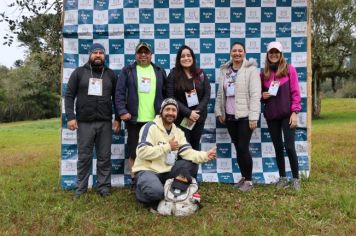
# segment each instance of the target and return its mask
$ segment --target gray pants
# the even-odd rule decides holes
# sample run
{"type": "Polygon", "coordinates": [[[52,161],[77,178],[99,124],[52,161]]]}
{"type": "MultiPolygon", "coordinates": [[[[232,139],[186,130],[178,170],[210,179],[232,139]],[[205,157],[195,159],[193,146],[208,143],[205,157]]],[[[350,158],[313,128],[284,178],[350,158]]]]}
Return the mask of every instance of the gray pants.
{"type": "Polygon", "coordinates": [[[99,192],[103,191],[104,189],[107,190],[111,187],[111,154],[112,132],[112,125],[111,121],[96,121],[92,122],[78,122],[77,138],[78,148],[77,177],[77,188],[76,193],[79,194],[86,192],[88,187],[88,180],[91,173],[93,156],[93,149],[95,145],[96,156],[97,158],[97,179],[98,183],[97,188],[99,192]]]}
{"type": "Polygon", "coordinates": [[[175,164],[172,168],[170,172],[157,174],[151,171],[141,171],[137,173],[135,177],[136,179],[136,197],[139,202],[149,205],[154,205],[164,198],[164,184],[167,179],[176,177],[180,174],[180,170],[184,169],[189,171],[191,176],[196,176],[198,168],[198,165],[190,161],[184,160],[177,160],[175,164]]]}

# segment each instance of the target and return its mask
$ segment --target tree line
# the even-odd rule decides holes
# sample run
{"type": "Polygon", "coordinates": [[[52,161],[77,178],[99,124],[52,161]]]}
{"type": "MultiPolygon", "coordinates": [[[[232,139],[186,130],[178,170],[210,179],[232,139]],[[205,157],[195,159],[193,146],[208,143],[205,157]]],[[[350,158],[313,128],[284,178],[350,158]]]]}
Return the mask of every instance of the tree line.
{"type": "MultiPolygon", "coordinates": [[[[11,47],[15,36],[22,46],[28,47],[28,53],[26,59],[16,61],[11,69],[0,65],[0,122],[7,122],[20,120],[37,119],[56,117],[60,116],[61,60],[62,56],[61,37],[62,26],[61,21],[63,0],[29,0],[25,1],[13,0],[8,6],[12,8],[16,8],[20,15],[14,16],[5,12],[0,13],[0,21],[6,22],[11,33],[1,35],[5,44],[11,47]]],[[[355,78],[356,72],[356,62],[351,60],[356,58],[356,14],[354,0],[314,0],[310,2],[311,18],[312,70],[312,99],[313,117],[319,117],[321,110],[321,97],[320,93],[321,85],[327,78],[332,80],[332,89],[335,89],[335,82],[339,80],[351,80],[355,78]]]]}

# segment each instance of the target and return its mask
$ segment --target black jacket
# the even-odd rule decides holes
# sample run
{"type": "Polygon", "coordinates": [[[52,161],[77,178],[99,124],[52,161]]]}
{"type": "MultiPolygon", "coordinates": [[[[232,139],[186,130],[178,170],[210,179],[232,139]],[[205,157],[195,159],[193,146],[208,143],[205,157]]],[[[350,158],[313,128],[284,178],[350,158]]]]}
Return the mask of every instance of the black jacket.
{"type": "MultiPolygon", "coordinates": [[[[68,121],[75,119],[86,122],[95,121],[111,121],[113,112],[113,104],[117,79],[117,77],[113,71],[105,66],[102,77],[103,83],[103,96],[96,96],[88,95],[89,78],[93,77],[100,78],[101,72],[91,71],[89,63],[87,63],[83,66],[79,67],[74,70],[69,79],[65,97],[65,111],[68,121]],[[74,103],[76,97],[76,114],[74,114],[74,103]]],[[[116,111],[115,115],[117,119],[116,111]]]]}
{"type": "Polygon", "coordinates": [[[193,88],[193,82],[191,87],[186,91],[176,90],[175,85],[176,81],[180,79],[185,79],[183,78],[175,78],[173,71],[175,69],[174,67],[168,76],[167,81],[167,96],[175,99],[178,103],[178,109],[179,111],[177,119],[175,123],[180,124],[184,117],[189,118],[192,110],[199,110],[200,117],[197,122],[202,123],[206,121],[207,115],[207,107],[210,97],[211,92],[211,88],[210,84],[206,75],[203,71],[199,69],[199,77],[194,79],[195,87],[197,91],[199,101],[198,105],[192,107],[188,107],[185,95],[185,92],[190,92],[193,88]]]}

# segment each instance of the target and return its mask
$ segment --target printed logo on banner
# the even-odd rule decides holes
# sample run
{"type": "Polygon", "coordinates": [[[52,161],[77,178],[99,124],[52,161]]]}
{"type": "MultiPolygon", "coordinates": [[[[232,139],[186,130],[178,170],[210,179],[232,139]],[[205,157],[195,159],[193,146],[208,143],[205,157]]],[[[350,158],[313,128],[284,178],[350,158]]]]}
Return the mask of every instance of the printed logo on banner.
{"type": "Polygon", "coordinates": [[[126,53],[124,57],[125,61],[125,65],[127,65],[135,62],[135,55],[134,54],[128,55],[126,53]]]}
{"type": "Polygon", "coordinates": [[[171,39],[170,42],[170,53],[172,54],[176,54],[180,47],[182,47],[184,44],[185,46],[184,39],[171,39]]]}
{"type": "Polygon", "coordinates": [[[289,53],[292,51],[291,39],[286,37],[282,37],[284,38],[276,38],[276,40],[280,42],[282,44],[283,48],[283,50],[284,54],[289,53]]]}
{"type": "Polygon", "coordinates": [[[214,114],[213,113],[209,113],[211,114],[208,114],[206,119],[205,122],[204,128],[207,129],[214,129],[216,126],[216,119],[214,114]]]}
{"type": "Polygon", "coordinates": [[[210,113],[214,113],[215,101],[215,99],[209,99],[207,106],[207,112],[210,113]]]}
{"type": "Polygon", "coordinates": [[[216,160],[211,160],[213,161],[209,161],[201,164],[202,169],[202,173],[216,173],[217,169],[217,165],[216,160]]]}
{"type": "Polygon", "coordinates": [[[307,0],[292,0],[292,6],[296,6],[294,7],[299,6],[305,6],[306,8],[307,4],[307,0]]]}
{"type": "Polygon", "coordinates": [[[109,3],[109,9],[116,8],[122,8],[124,7],[123,2],[122,0],[110,0],[109,3]]]}
{"type": "Polygon", "coordinates": [[[155,24],[154,28],[155,30],[155,38],[160,39],[167,39],[169,36],[169,24],[155,24]]]}
{"type": "Polygon", "coordinates": [[[216,173],[203,173],[202,176],[202,181],[205,182],[218,182],[218,178],[216,173]]]}
{"type": "Polygon", "coordinates": [[[298,122],[297,126],[300,128],[306,128],[307,126],[307,113],[306,113],[302,112],[304,113],[299,113],[298,116],[298,122]]]}
{"type": "Polygon", "coordinates": [[[247,7],[246,10],[246,22],[261,22],[261,8],[259,7],[247,7]]]}
{"type": "Polygon", "coordinates": [[[108,1],[106,0],[95,0],[94,5],[94,10],[107,10],[108,8],[108,1]]]}
{"type": "Polygon", "coordinates": [[[66,38],[76,38],[78,37],[79,29],[78,31],[78,26],[73,26],[69,25],[68,27],[68,25],[63,27],[63,36],[66,38]]]}
{"type": "Polygon", "coordinates": [[[93,40],[87,39],[79,39],[78,42],[79,45],[76,46],[79,46],[79,54],[88,54],[88,51],[92,44],[93,44],[93,40]]]}
{"type": "MultiPolygon", "coordinates": [[[[204,69],[204,73],[205,73],[210,83],[215,83],[215,69],[204,69]]],[[[210,89],[213,90],[213,89],[214,88],[210,89]]]]}
{"type": "Polygon", "coordinates": [[[215,56],[215,63],[216,67],[214,68],[220,68],[223,64],[227,63],[230,59],[230,55],[228,53],[222,54],[220,54],[216,53],[215,56]]]}
{"type": "Polygon", "coordinates": [[[214,23],[215,21],[215,9],[213,8],[200,8],[200,22],[203,23],[214,23]]]}
{"type": "Polygon", "coordinates": [[[124,52],[124,40],[122,39],[110,39],[109,42],[109,53],[112,54],[123,54],[124,52]]]}
{"type": "Polygon", "coordinates": [[[184,15],[184,8],[180,9],[169,9],[169,15],[170,23],[184,23],[185,16],[184,15]]]}
{"type": "Polygon", "coordinates": [[[121,129],[118,134],[117,134],[113,132],[112,133],[112,141],[113,139],[112,143],[115,144],[124,144],[125,142],[125,130],[121,129]]]}
{"type": "Polygon", "coordinates": [[[64,1],[64,9],[65,11],[74,10],[78,9],[78,0],[66,0],[68,1],[64,1]]]}
{"type": "Polygon", "coordinates": [[[295,140],[298,141],[306,141],[307,139],[307,130],[302,128],[297,128],[296,131],[295,136],[295,140]]]}
{"type": "Polygon", "coordinates": [[[71,75],[74,70],[73,68],[63,68],[63,78],[62,82],[63,84],[67,84],[69,80],[70,75],[71,75]]]}
{"type": "Polygon", "coordinates": [[[246,0],[246,7],[260,7],[261,5],[261,0],[246,0]]]}
{"type": "Polygon", "coordinates": [[[276,5],[276,0],[261,0],[261,6],[264,7],[275,7],[276,5]]]}
{"type": "Polygon", "coordinates": [[[93,23],[96,24],[107,24],[108,22],[108,12],[106,11],[94,11],[93,18],[94,18],[93,23]]]}
{"type": "MultiPolygon", "coordinates": [[[[176,59],[176,51],[174,54],[170,54],[170,68],[174,68],[175,67],[176,59]]],[[[166,71],[167,76],[170,72],[171,71],[166,71]]]]}
{"type": "Polygon", "coordinates": [[[201,143],[214,143],[216,142],[216,138],[215,129],[204,129],[201,140],[201,143]]]}
{"type": "Polygon", "coordinates": [[[276,159],[274,158],[262,158],[263,166],[263,172],[274,172],[278,171],[277,162],[276,164],[276,159]]]}
{"type": "Polygon", "coordinates": [[[296,141],[295,143],[296,151],[299,157],[300,156],[304,156],[302,155],[306,156],[308,155],[307,142],[308,141],[296,141]]]}
{"type": "Polygon", "coordinates": [[[171,0],[170,3],[169,7],[172,8],[184,8],[184,0],[171,0]]]}
{"type": "Polygon", "coordinates": [[[216,30],[216,37],[219,38],[229,38],[230,36],[230,24],[226,23],[217,23],[215,24],[216,30]]]}
{"type": "Polygon", "coordinates": [[[76,131],[72,131],[68,129],[62,129],[62,144],[76,144],[77,140],[77,138],[76,131]]]}
{"type": "Polygon", "coordinates": [[[124,161],[126,160],[122,159],[112,159],[111,173],[114,174],[124,174],[124,161]]]}
{"type": "Polygon", "coordinates": [[[307,37],[307,23],[305,22],[292,22],[292,27],[291,25],[292,29],[291,29],[292,31],[292,37],[307,37]]]}
{"type": "MultiPolygon", "coordinates": [[[[272,142],[269,131],[267,128],[261,128],[261,139],[262,143],[271,142],[272,142]]],[[[261,155],[264,156],[264,154],[261,155]]]]}
{"type": "Polygon", "coordinates": [[[231,139],[229,134],[226,128],[216,128],[216,137],[217,143],[231,143],[231,139]]]}
{"type": "Polygon", "coordinates": [[[253,132],[251,137],[251,141],[249,142],[254,143],[260,143],[261,141],[261,130],[260,128],[256,128],[253,132]]]}
{"type": "Polygon", "coordinates": [[[246,37],[249,38],[259,38],[260,36],[260,23],[246,23],[246,37]]]}
{"type": "Polygon", "coordinates": [[[240,173],[240,168],[237,162],[237,160],[236,156],[233,156],[232,161],[232,172],[235,173],[240,173]]]}
{"type": "Polygon", "coordinates": [[[200,17],[199,19],[200,15],[199,10],[198,8],[185,8],[184,11],[185,23],[199,23],[200,21],[200,17]]]}
{"type": "Polygon", "coordinates": [[[131,182],[131,177],[126,179],[126,176],[125,176],[121,174],[117,175],[118,174],[113,175],[115,174],[111,175],[111,183],[112,187],[121,187],[125,185],[125,183],[131,182]]]}
{"type": "Polygon", "coordinates": [[[232,172],[232,160],[230,155],[229,158],[218,158],[216,159],[217,165],[217,172],[220,173],[228,172],[232,172]]]}
{"type": "Polygon", "coordinates": [[[244,0],[232,0],[230,1],[231,7],[245,7],[246,1],[244,0]]]}
{"type": "Polygon", "coordinates": [[[78,24],[93,24],[93,11],[89,10],[79,10],[78,13],[78,24]]]}
{"type": "Polygon", "coordinates": [[[276,6],[279,7],[287,6],[291,6],[291,0],[277,0],[277,2],[276,6]]]}
{"type": "Polygon", "coordinates": [[[166,55],[162,54],[158,55],[160,54],[156,55],[155,56],[155,63],[161,67],[167,69],[169,69],[170,63],[170,58],[168,54],[166,55]]]}
{"type": "MultiPolygon", "coordinates": [[[[292,63],[291,62],[291,56],[292,56],[290,52],[286,52],[285,51],[284,56],[288,64],[292,63]]],[[[294,63],[293,66],[295,66],[294,63]]]]}
{"type": "Polygon", "coordinates": [[[215,47],[215,40],[213,39],[201,39],[200,42],[200,53],[214,53],[215,47]]]}
{"type": "Polygon", "coordinates": [[[215,53],[228,53],[230,50],[230,43],[229,39],[225,39],[220,38],[216,39],[215,40],[215,53]]]}
{"type": "Polygon", "coordinates": [[[203,38],[215,38],[215,24],[213,23],[203,23],[201,24],[200,25],[200,37],[203,38]]]}
{"type": "Polygon", "coordinates": [[[75,189],[77,186],[76,182],[77,180],[77,176],[75,175],[69,175],[71,176],[66,175],[62,175],[61,179],[61,183],[62,189],[66,190],[67,189],[75,189]]]}
{"type": "Polygon", "coordinates": [[[93,38],[96,39],[102,39],[100,38],[104,39],[108,37],[108,26],[107,24],[105,25],[93,25],[93,38]]]}
{"type": "Polygon", "coordinates": [[[244,8],[231,8],[230,15],[231,22],[237,22],[244,23],[245,21],[246,9],[244,8]]]}
{"type": "Polygon", "coordinates": [[[218,143],[217,146],[217,157],[220,158],[231,158],[231,144],[229,143],[218,143]]]}
{"type": "Polygon", "coordinates": [[[299,83],[301,81],[306,82],[307,78],[307,69],[304,67],[300,68],[297,68],[298,79],[299,83]]]}
{"type": "Polygon", "coordinates": [[[157,0],[155,1],[154,2],[154,8],[168,8],[169,6],[169,1],[161,0],[157,0]]]}
{"type": "Polygon", "coordinates": [[[215,3],[215,7],[230,7],[230,1],[228,0],[216,0],[215,3]]]}
{"type": "Polygon", "coordinates": [[[169,24],[169,31],[170,39],[183,38],[185,38],[185,24],[169,24]]]}
{"type": "Polygon", "coordinates": [[[246,53],[246,58],[251,59],[252,59],[252,58],[256,60],[257,64],[257,65],[261,65],[260,58],[260,54],[258,53],[246,53]]]}
{"type": "Polygon", "coordinates": [[[63,42],[63,46],[65,51],[70,54],[78,54],[78,40],[76,39],[64,39],[63,42]]]}
{"type": "Polygon", "coordinates": [[[125,8],[124,13],[124,18],[125,24],[138,24],[139,22],[139,10],[137,9],[129,8],[125,8]]]}
{"type": "Polygon", "coordinates": [[[69,25],[76,25],[78,21],[78,12],[76,11],[67,11],[65,15],[64,16],[64,24],[68,26],[69,25]]]}
{"type": "Polygon", "coordinates": [[[263,41],[266,38],[272,38],[276,37],[276,24],[274,23],[261,23],[261,36],[263,41]]]}
{"type": "Polygon", "coordinates": [[[246,52],[247,51],[250,53],[259,53],[261,50],[260,46],[261,44],[260,40],[262,39],[259,38],[247,38],[246,41],[246,45],[245,43],[246,48],[246,52]]]}
{"type": "Polygon", "coordinates": [[[61,152],[62,160],[77,160],[78,156],[77,144],[62,144],[61,147],[61,152]]]}
{"type": "Polygon", "coordinates": [[[169,9],[154,9],[154,20],[156,24],[163,23],[169,23],[169,9]]]}
{"type": "Polygon", "coordinates": [[[124,0],[124,7],[127,8],[138,8],[139,4],[139,0],[124,0]]]}
{"type": "Polygon", "coordinates": [[[216,8],[215,13],[215,22],[220,23],[230,22],[230,8],[216,8]]]}
{"type": "Polygon", "coordinates": [[[296,38],[292,38],[292,52],[303,52],[307,51],[307,38],[305,37],[294,37],[296,38]]]}
{"type": "Polygon", "coordinates": [[[253,155],[253,162],[254,172],[259,173],[259,172],[263,172],[263,167],[262,162],[263,158],[255,158],[253,155]]]}
{"type": "Polygon", "coordinates": [[[306,97],[302,97],[301,100],[301,112],[306,112],[307,110],[307,98],[306,97]]]}
{"type": "Polygon", "coordinates": [[[153,14],[154,16],[154,12],[153,9],[139,9],[139,23],[142,24],[140,23],[152,24],[154,23],[153,18],[154,20],[153,14]]]}
{"type": "Polygon", "coordinates": [[[307,83],[305,82],[299,82],[300,93],[301,97],[307,97],[307,83]]]}
{"type": "Polygon", "coordinates": [[[78,67],[78,54],[70,54],[64,53],[64,57],[63,57],[64,62],[62,63],[64,63],[64,67],[69,68],[74,68],[78,67]]]}
{"type": "Polygon", "coordinates": [[[233,175],[232,173],[220,173],[216,174],[218,175],[219,182],[224,183],[233,183],[234,180],[233,175]]]}
{"type": "Polygon", "coordinates": [[[249,147],[250,153],[251,151],[251,156],[256,157],[262,157],[261,146],[261,144],[259,143],[250,143],[249,147]]]}
{"type": "Polygon", "coordinates": [[[61,160],[61,175],[77,175],[77,160],[61,160]]]}
{"type": "Polygon", "coordinates": [[[154,7],[153,0],[139,0],[139,8],[152,8],[154,7]]]}
{"type": "Polygon", "coordinates": [[[188,38],[199,38],[199,24],[197,23],[187,23],[189,24],[185,24],[185,37],[188,38]]]}
{"type": "Polygon", "coordinates": [[[276,23],[276,37],[291,37],[291,23],[276,23]]]}
{"type": "Polygon", "coordinates": [[[155,41],[155,54],[169,54],[170,52],[169,43],[169,39],[158,39],[156,40],[155,41]]]}
{"type": "MultiPolygon", "coordinates": [[[[267,51],[267,47],[270,42],[275,41],[275,39],[273,38],[261,38],[261,52],[266,53],[267,51]]],[[[264,58],[265,58],[265,56],[261,57],[264,58]]],[[[263,68],[262,65],[261,68],[263,68]]]]}
{"type": "Polygon", "coordinates": [[[215,68],[215,54],[200,54],[200,66],[202,69],[209,68],[215,68]]]}
{"type": "Polygon", "coordinates": [[[125,24],[124,27],[124,31],[125,39],[139,39],[139,24],[125,24]]]}
{"type": "Polygon", "coordinates": [[[309,160],[307,156],[299,156],[298,159],[298,163],[299,169],[300,171],[307,170],[305,171],[309,170],[309,160]]]}
{"type": "Polygon", "coordinates": [[[93,37],[93,25],[79,25],[77,30],[78,32],[78,37],[81,38],[85,38],[92,39],[93,37]]]}
{"type": "Polygon", "coordinates": [[[303,22],[307,21],[306,13],[307,9],[306,7],[292,7],[292,21],[295,22],[303,22]]]}
{"type": "Polygon", "coordinates": [[[140,38],[143,39],[154,39],[154,25],[152,24],[140,24],[139,26],[140,38]]]}
{"type": "Polygon", "coordinates": [[[230,31],[231,29],[230,36],[232,38],[236,38],[241,39],[241,40],[245,38],[245,23],[231,23],[230,31]]]}
{"type": "Polygon", "coordinates": [[[276,8],[272,7],[262,7],[262,16],[261,21],[264,22],[275,22],[276,20],[276,8]]]}
{"type": "Polygon", "coordinates": [[[276,22],[290,22],[291,20],[291,8],[289,7],[279,7],[277,8],[276,9],[276,22]]]}
{"type": "Polygon", "coordinates": [[[306,53],[298,52],[294,52],[296,53],[292,53],[291,58],[291,64],[295,67],[307,67],[307,63],[305,62],[307,62],[306,53]]]}

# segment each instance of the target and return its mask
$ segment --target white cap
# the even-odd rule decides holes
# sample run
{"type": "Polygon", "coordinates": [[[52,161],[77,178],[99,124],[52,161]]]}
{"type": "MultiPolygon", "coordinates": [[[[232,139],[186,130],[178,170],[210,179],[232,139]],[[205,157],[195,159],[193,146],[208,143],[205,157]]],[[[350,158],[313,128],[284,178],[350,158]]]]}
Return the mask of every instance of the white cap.
{"type": "Polygon", "coordinates": [[[278,50],[279,52],[283,52],[283,47],[281,43],[277,41],[273,41],[275,42],[270,42],[267,47],[267,52],[268,52],[272,49],[274,48],[278,50]]]}

